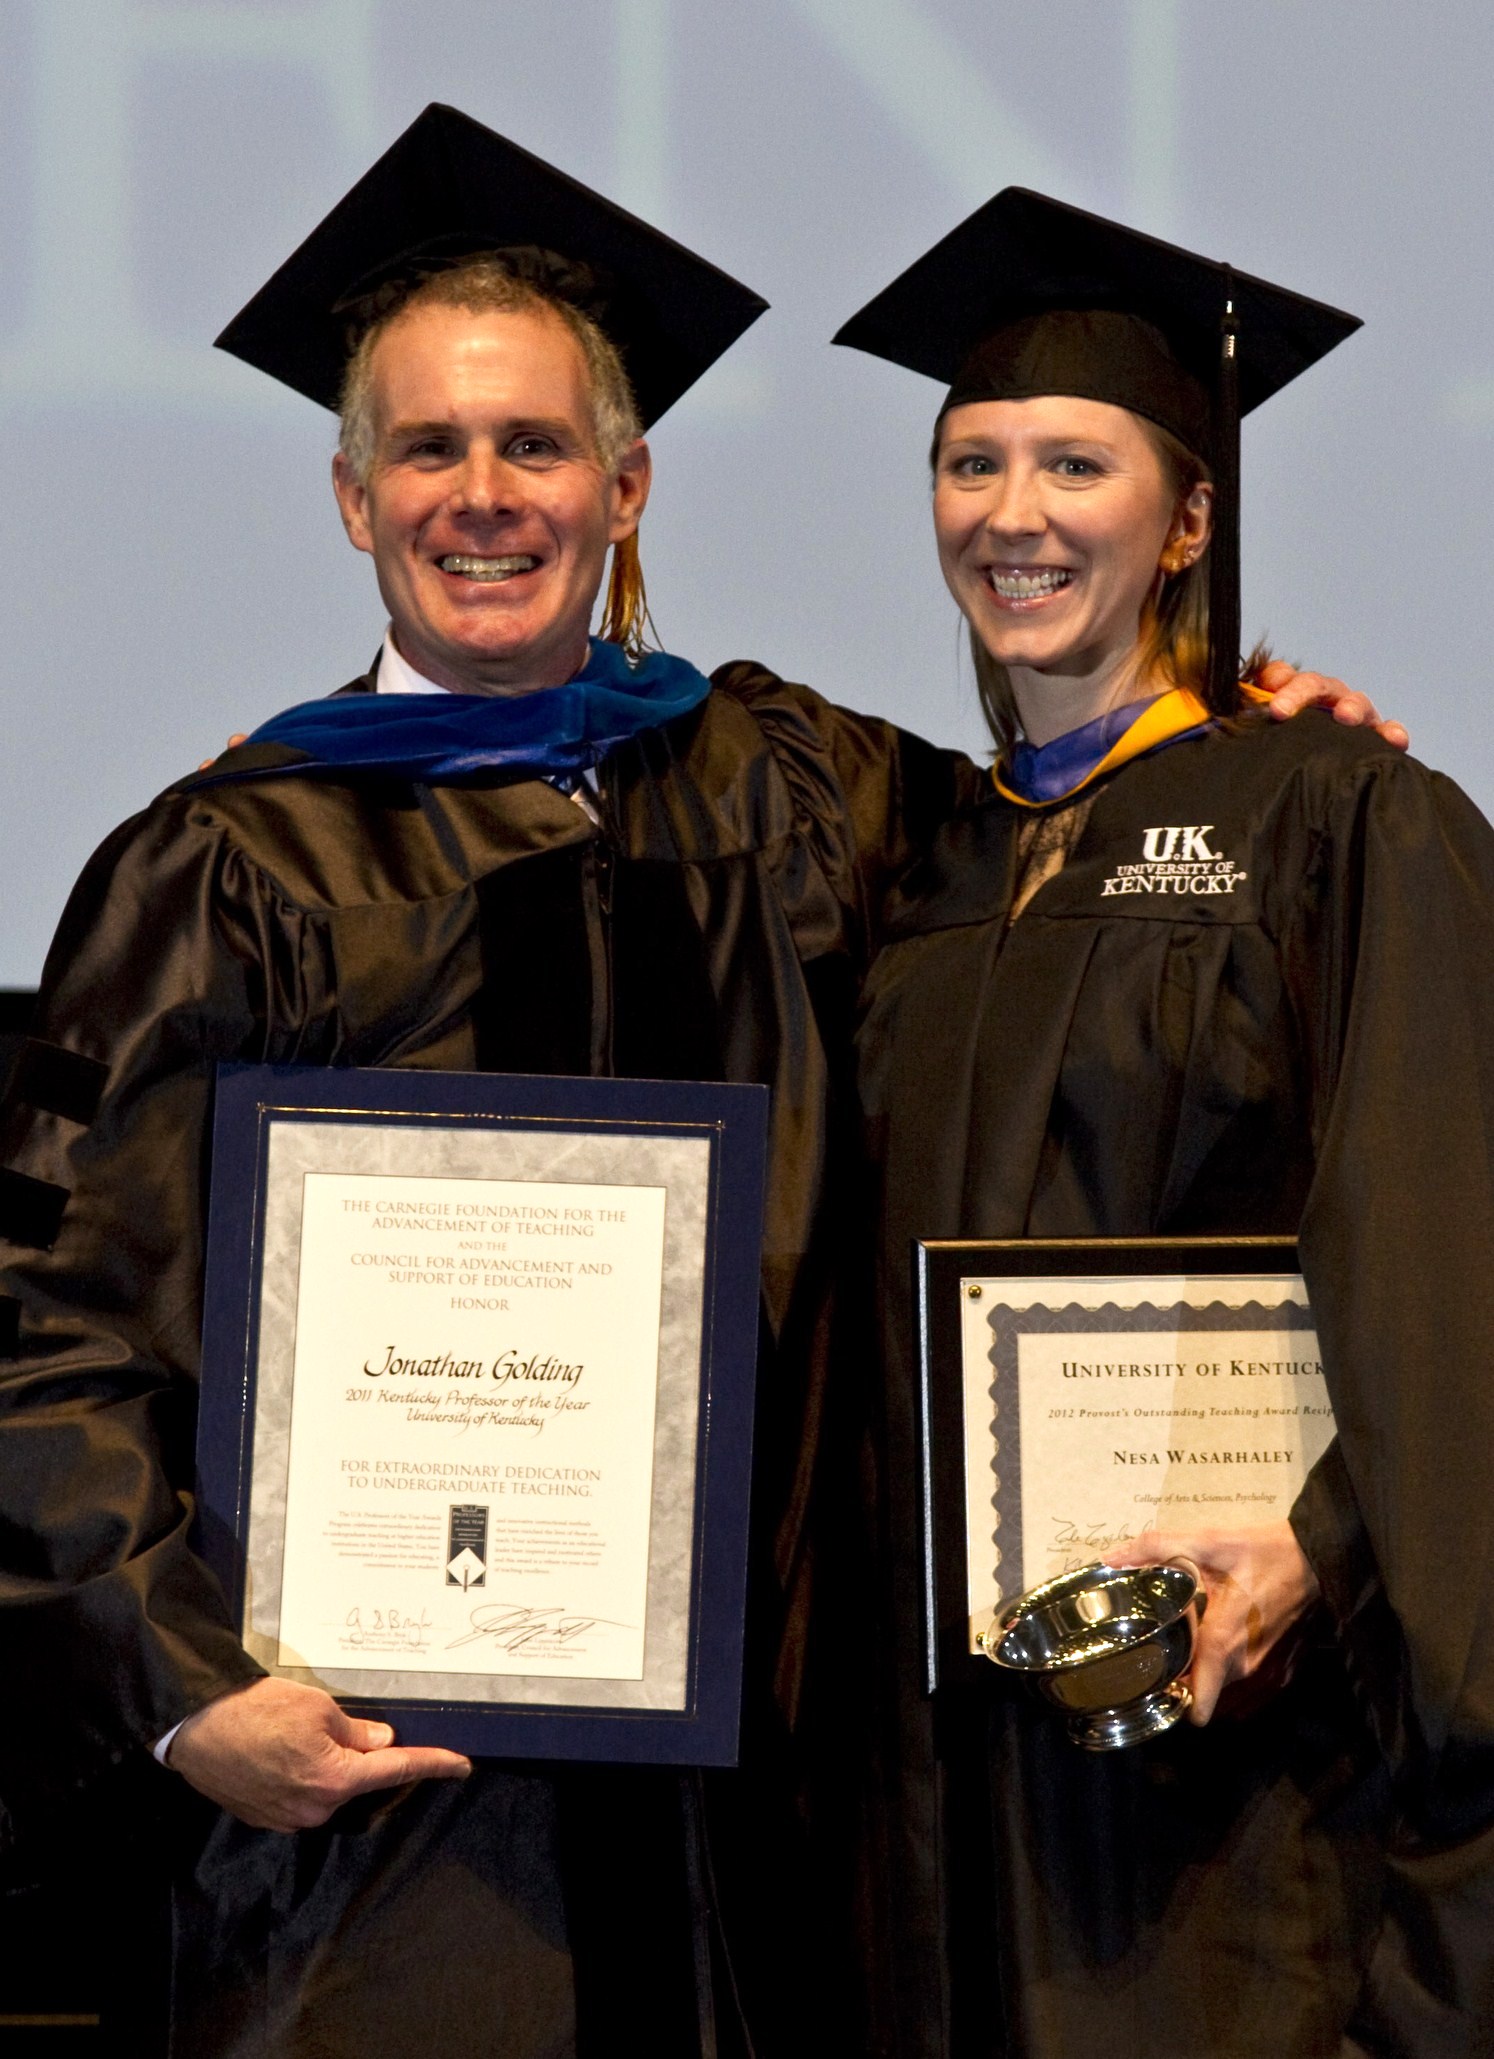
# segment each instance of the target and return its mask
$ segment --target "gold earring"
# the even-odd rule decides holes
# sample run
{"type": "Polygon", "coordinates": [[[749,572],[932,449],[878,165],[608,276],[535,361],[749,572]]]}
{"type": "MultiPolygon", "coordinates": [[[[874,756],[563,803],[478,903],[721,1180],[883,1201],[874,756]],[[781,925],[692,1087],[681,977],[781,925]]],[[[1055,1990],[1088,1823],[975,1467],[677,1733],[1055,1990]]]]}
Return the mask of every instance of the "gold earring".
{"type": "Polygon", "coordinates": [[[1164,553],[1161,560],[1162,569],[1169,575],[1177,574],[1193,563],[1193,553],[1186,541],[1180,539],[1171,545],[1164,553]]]}

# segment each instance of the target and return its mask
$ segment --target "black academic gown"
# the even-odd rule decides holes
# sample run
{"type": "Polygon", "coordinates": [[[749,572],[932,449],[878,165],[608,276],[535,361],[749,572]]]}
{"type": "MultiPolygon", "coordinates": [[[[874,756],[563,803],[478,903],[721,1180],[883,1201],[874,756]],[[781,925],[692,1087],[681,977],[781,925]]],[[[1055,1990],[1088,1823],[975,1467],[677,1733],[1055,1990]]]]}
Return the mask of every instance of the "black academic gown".
{"type": "Polygon", "coordinates": [[[1009,929],[1019,810],[994,795],[954,824],[905,883],[869,984],[858,1050],[868,1133],[878,1168],[887,1373],[871,1443],[879,1451],[886,1637],[881,1673],[882,1908],[899,1911],[881,1948],[870,2047],[906,2059],[1005,2053],[1027,2059],[1465,2058],[1494,2048],[1494,1270],[1494,834],[1455,786],[1366,736],[1315,717],[1204,733],[1126,765],[1100,788],[1077,848],[1009,929]],[[1051,1712],[992,1672],[986,1691],[934,1708],[917,1693],[919,1614],[909,1250],[912,1238],[1298,1233],[1339,1432],[1292,1516],[1325,1595],[1293,1682],[1265,1708],[1114,1755],[1080,1753],[1051,1712]]]}
{"type": "Polygon", "coordinates": [[[746,666],[730,667],[698,711],[615,750],[601,769],[598,830],[571,800],[531,777],[441,786],[355,776],[182,781],[109,839],[83,874],[47,962],[35,1031],[4,1103],[0,1182],[9,1359],[0,1369],[0,1624],[6,1684],[0,1790],[20,1828],[48,1833],[59,1798],[107,1767],[140,1766],[152,1742],[212,1697],[257,1675],[189,1538],[209,1120],[215,1063],[226,1060],[762,1081],[772,1089],[743,1770],[717,1777],[485,1763],[467,1784],[434,1783],[344,1809],[326,1830],[283,1839],[247,1830],[159,1775],[178,1866],[178,2054],[401,2055],[438,2051],[543,2059],[578,2050],[693,2054],[718,2028],[724,2054],[740,2049],[744,2016],[761,2055],[813,2050],[818,2018],[840,2015],[850,1899],[829,1877],[847,1842],[837,1799],[835,1566],[844,1480],[824,1464],[838,1399],[827,1379],[827,1325],[853,1131],[844,1106],[852,999],[885,881],[973,778],[969,765],[746,666]]]}

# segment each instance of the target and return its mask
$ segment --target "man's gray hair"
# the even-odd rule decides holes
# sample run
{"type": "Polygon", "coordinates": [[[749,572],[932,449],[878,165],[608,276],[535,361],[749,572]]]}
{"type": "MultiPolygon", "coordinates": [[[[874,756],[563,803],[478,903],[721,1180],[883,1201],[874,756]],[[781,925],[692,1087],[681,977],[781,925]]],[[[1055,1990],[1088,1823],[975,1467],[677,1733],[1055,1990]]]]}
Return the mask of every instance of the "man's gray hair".
{"type": "Polygon", "coordinates": [[[636,402],[618,351],[595,320],[583,310],[516,273],[498,256],[478,256],[430,275],[368,325],[348,362],[339,405],[341,428],[338,446],[359,484],[367,485],[375,455],[372,377],[372,357],[380,336],[405,313],[424,306],[446,306],[474,313],[550,310],[563,321],[580,345],[587,368],[595,452],[606,471],[615,472],[628,448],[643,434],[636,402]]]}

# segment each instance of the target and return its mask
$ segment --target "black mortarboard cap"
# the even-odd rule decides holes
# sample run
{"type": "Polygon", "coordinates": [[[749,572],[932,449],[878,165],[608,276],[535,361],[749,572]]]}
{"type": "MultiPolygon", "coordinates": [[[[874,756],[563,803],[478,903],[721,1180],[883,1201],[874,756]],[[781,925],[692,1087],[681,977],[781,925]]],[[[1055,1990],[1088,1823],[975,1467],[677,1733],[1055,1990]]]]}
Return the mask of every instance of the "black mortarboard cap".
{"type": "Polygon", "coordinates": [[[510,253],[523,275],[537,278],[594,315],[623,358],[645,427],[655,422],[750,325],[768,305],[759,296],[655,229],[455,108],[433,102],[377,161],[216,339],[217,345],[330,409],[337,406],[348,358],[366,319],[432,271],[483,251],[510,253]]]}
{"type": "Polygon", "coordinates": [[[1215,494],[1211,568],[1211,698],[1227,706],[1237,676],[1239,635],[1238,560],[1239,421],[1360,327],[1358,318],[1097,216],[1019,188],[1006,188],[954,229],[842,327],[834,339],[946,383],[945,408],[971,401],[1062,394],[1111,402],[1159,424],[1213,467],[1215,494]]]}

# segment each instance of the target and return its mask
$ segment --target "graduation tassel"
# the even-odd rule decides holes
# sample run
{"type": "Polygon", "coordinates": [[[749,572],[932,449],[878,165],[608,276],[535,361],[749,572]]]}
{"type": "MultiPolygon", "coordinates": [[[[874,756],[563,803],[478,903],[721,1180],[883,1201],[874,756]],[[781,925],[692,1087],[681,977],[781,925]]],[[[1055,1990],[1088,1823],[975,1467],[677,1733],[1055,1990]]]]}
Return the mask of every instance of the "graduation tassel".
{"type": "Polygon", "coordinates": [[[600,639],[619,644],[634,662],[644,656],[646,627],[650,624],[636,532],[619,541],[613,548],[612,564],[600,633],[600,639]]]}
{"type": "Polygon", "coordinates": [[[1210,565],[1210,650],[1208,702],[1213,713],[1232,714],[1238,707],[1241,663],[1240,584],[1240,420],[1238,370],[1239,324],[1234,302],[1233,270],[1225,265],[1215,414],[1214,493],[1210,565]]]}

